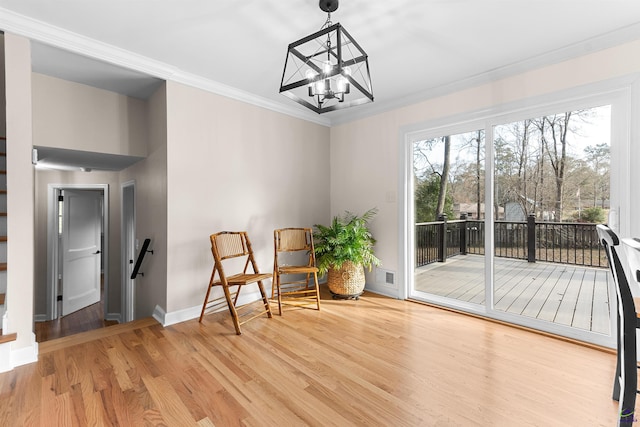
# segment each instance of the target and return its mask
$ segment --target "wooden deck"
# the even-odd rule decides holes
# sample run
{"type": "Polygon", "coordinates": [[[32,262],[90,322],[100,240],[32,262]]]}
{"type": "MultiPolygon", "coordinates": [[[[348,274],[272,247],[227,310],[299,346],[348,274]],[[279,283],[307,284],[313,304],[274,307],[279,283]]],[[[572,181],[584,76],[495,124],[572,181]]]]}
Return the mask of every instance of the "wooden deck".
{"type": "MultiPolygon", "coordinates": [[[[605,334],[610,334],[610,306],[608,288],[608,270],[563,264],[547,263],[529,263],[523,260],[504,258],[495,258],[495,309],[582,329],[605,334]]],[[[466,255],[448,259],[446,263],[434,263],[416,270],[415,281],[416,290],[472,303],[485,304],[484,271],[484,256],[466,255]]]]}

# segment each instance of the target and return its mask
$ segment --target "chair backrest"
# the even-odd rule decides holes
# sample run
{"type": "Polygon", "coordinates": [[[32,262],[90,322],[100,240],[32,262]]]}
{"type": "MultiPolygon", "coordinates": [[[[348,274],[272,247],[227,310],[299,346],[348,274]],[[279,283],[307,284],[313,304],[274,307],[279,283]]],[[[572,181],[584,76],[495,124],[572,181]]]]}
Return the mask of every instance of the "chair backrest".
{"type": "MultiPolygon", "coordinates": [[[[621,396],[618,396],[620,413],[620,421],[618,425],[627,425],[628,420],[634,420],[637,382],[637,347],[636,330],[638,323],[633,298],[626,275],[618,254],[617,249],[620,245],[620,241],[615,233],[607,225],[597,225],[597,230],[600,240],[606,251],[612,274],[614,278],[617,297],[617,343],[618,359],[616,384],[619,384],[621,396]]],[[[616,394],[616,388],[614,384],[614,397],[616,394]]]]}
{"type": "Polygon", "coordinates": [[[305,251],[309,256],[309,261],[311,265],[315,265],[315,256],[312,229],[310,228],[286,228],[282,229],[275,229],[274,234],[275,256],[282,252],[294,252],[305,251]]]}
{"type": "Polygon", "coordinates": [[[247,273],[247,268],[251,263],[254,273],[258,271],[253,255],[251,244],[247,232],[236,232],[224,231],[210,235],[211,247],[212,252],[215,262],[221,266],[221,262],[226,259],[242,257],[247,257],[243,272],[247,273]]]}
{"type": "Polygon", "coordinates": [[[616,293],[623,312],[629,313],[633,313],[633,317],[628,316],[633,320],[635,326],[635,308],[633,300],[633,296],[630,290],[628,281],[617,251],[620,244],[620,240],[616,234],[607,226],[599,223],[596,227],[600,241],[605,249],[611,272],[613,276],[616,287],[616,293]]]}

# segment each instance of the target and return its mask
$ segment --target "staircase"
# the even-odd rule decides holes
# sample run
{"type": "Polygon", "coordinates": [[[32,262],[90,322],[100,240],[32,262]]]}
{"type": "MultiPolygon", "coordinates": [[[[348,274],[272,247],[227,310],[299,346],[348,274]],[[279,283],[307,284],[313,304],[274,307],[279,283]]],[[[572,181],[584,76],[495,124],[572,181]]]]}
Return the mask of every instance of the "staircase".
{"type": "Polygon", "coordinates": [[[6,294],[7,288],[7,246],[8,242],[7,231],[7,189],[6,168],[7,164],[6,155],[6,137],[0,137],[0,344],[15,341],[16,337],[15,333],[9,334],[5,334],[1,331],[4,325],[7,303],[7,298],[6,294]]]}

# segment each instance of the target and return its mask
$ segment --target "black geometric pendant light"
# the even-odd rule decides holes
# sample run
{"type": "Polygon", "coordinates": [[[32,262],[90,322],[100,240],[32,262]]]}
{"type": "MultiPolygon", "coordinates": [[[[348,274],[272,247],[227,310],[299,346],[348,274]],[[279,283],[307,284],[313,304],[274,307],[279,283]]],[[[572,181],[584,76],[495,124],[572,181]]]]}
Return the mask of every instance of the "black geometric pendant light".
{"type": "Polygon", "coordinates": [[[332,24],[331,15],[338,7],[338,0],[320,0],[319,5],[321,10],[327,13],[327,20],[319,31],[290,44],[288,48],[280,89],[280,93],[303,105],[319,114],[374,101],[367,54],[340,23],[332,24]]]}

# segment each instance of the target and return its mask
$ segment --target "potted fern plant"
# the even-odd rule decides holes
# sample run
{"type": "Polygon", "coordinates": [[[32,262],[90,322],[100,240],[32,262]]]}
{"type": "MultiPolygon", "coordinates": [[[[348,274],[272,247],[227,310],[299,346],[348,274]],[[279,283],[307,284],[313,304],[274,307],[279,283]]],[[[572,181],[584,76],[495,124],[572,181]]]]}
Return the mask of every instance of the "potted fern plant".
{"type": "Polygon", "coordinates": [[[364,268],[367,267],[370,272],[373,265],[378,266],[382,263],[374,254],[373,248],[376,241],[371,234],[368,227],[368,223],[377,212],[377,208],[372,208],[360,216],[347,211],[341,216],[335,216],[329,227],[318,224],[315,225],[314,242],[317,267],[320,275],[327,274],[327,284],[334,298],[351,298],[358,299],[364,290],[365,282],[364,268]]]}

